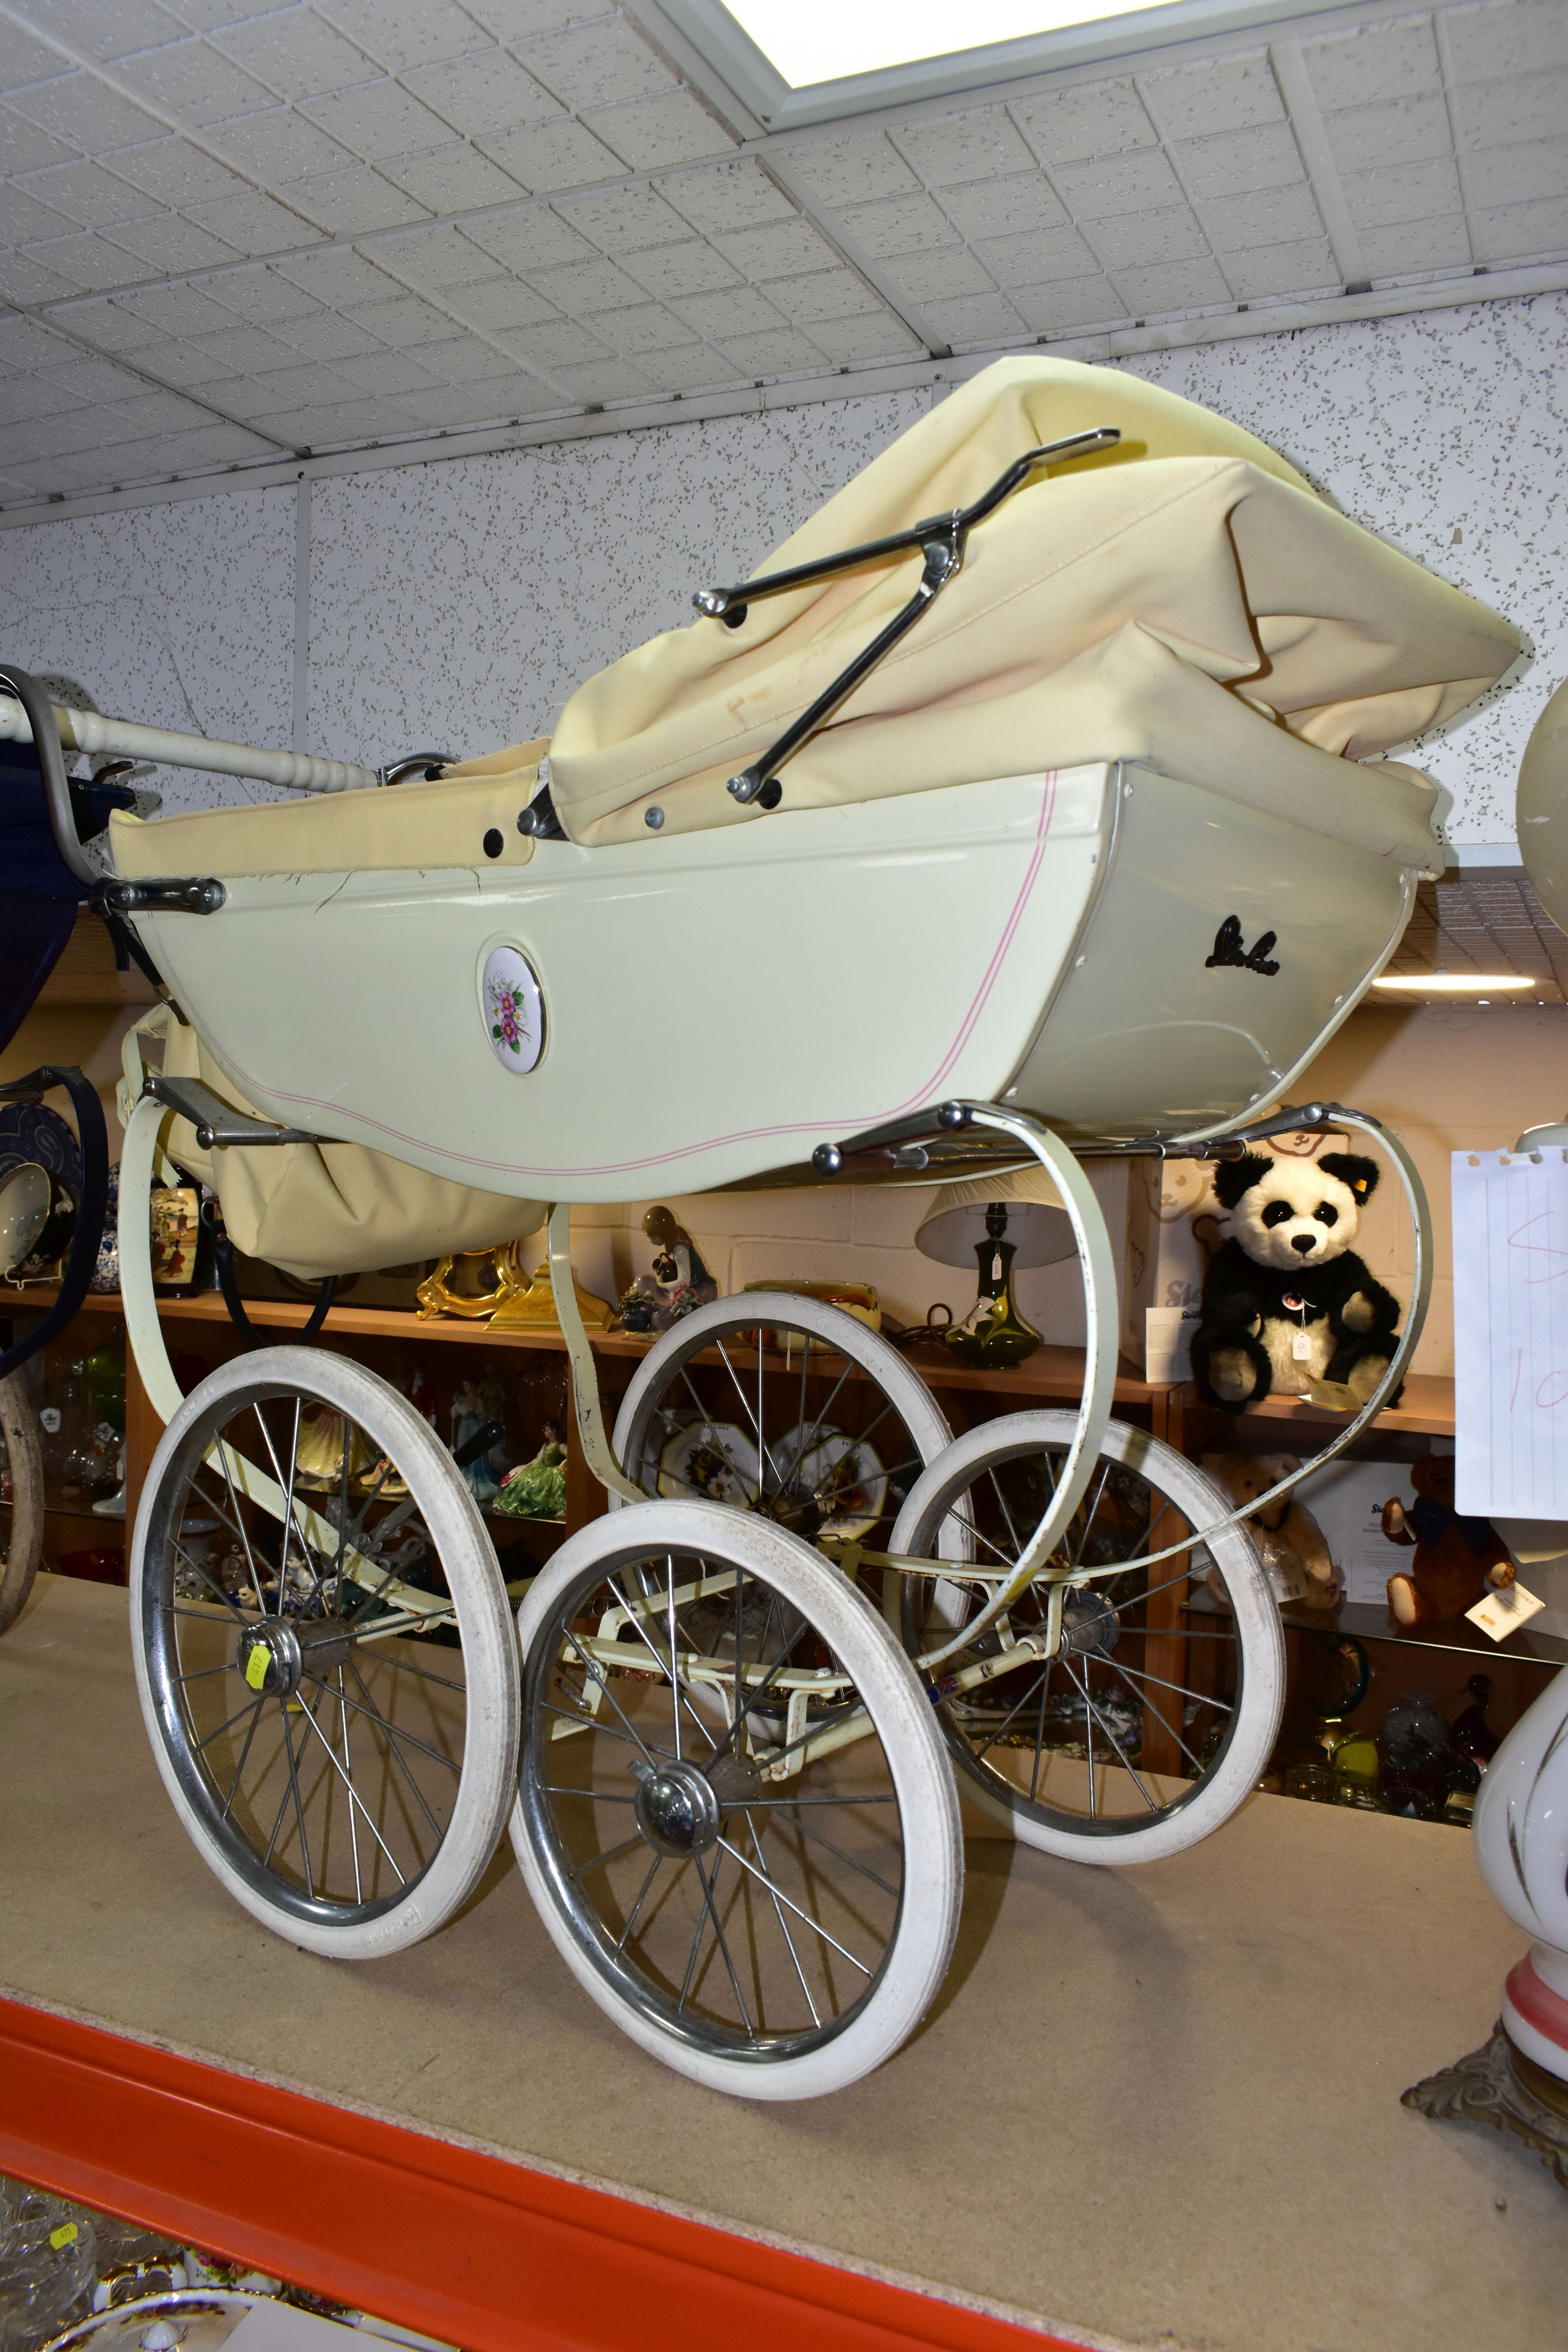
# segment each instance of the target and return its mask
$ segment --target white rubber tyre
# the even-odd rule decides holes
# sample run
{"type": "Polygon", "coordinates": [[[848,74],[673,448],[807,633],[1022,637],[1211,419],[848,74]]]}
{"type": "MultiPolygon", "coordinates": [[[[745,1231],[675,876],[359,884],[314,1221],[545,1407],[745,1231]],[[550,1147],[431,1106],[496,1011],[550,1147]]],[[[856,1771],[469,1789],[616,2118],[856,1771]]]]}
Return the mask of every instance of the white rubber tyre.
{"type": "MultiPolygon", "coordinates": [[[[1008,1788],[1005,1776],[980,1761],[945,1702],[935,1706],[963,1792],[1021,1841],[1048,1853],[1105,1866],[1123,1866],[1163,1858],[1194,1845],[1220,1827],[1257,1787],[1278,1738],[1285,1695],[1285,1649],[1279,1614],[1258,1549],[1244,1525],[1208,1537],[1207,1549],[1226,1584],[1240,1669],[1233,1718],[1218,1755],[1167,1804],[1136,1813],[1077,1821],[1008,1788]]],[[[1077,1423],[1073,1412],[1043,1411],[998,1418],[966,1433],[922,1476],[901,1512],[889,1549],[919,1557],[952,1557],[934,1538],[943,1519],[992,1470],[1070,1444],[1077,1423]]],[[[1101,1461],[1129,1471],[1181,1512],[1197,1539],[1235,1508],[1224,1491],[1201,1469],[1148,1433],[1112,1420],[1101,1447],[1101,1461]]],[[[1129,1690],[1143,1681],[1155,1706],[1170,1706],[1169,1686],[1131,1666],[1129,1690]]],[[[906,1650],[918,1653],[921,1641],[912,1622],[903,1634],[906,1650]]],[[[957,1620],[939,1597],[938,1612],[945,1634],[957,1620]]],[[[942,1581],[934,1588],[939,1596],[957,1595],[958,1586],[942,1581]]],[[[963,1661],[957,1657],[941,1671],[948,1675],[963,1661]]]]}
{"type": "Polygon", "coordinates": [[[963,1884],[961,1832],[952,1773],[926,1696],[881,1618],[852,1584],[797,1537],[757,1517],[712,1503],[659,1499],[605,1517],[567,1539],[519,1607],[526,1732],[511,1835],[522,1874],[553,1943],[589,1998],[644,2051],[693,2081],[733,2095],[769,2100],[807,2099],[847,2087],[889,2059],[920,2023],[945,1974],[956,1933],[963,1884]],[[755,1578],[804,1618],[850,1676],[874,1726],[895,1801],[901,1844],[901,1885],[889,1938],[866,1990],[839,2021],[768,2046],[745,2046],[676,2021],[605,1930],[582,1893],[585,1874],[567,1863],[549,1797],[572,1793],[546,1782],[578,1743],[552,1741],[544,1727],[557,1663],[572,1647],[571,1617],[603,1583],[655,1557],[685,1555],[755,1578]]]}
{"type": "MultiPolygon", "coordinates": [[[[923,1464],[929,1465],[952,1442],[952,1429],[927,1384],[903,1357],[859,1318],[828,1302],[789,1294],[751,1293],[708,1302],[665,1331],[638,1366],[616,1417],[613,1441],[617,1460],[634,1479],[637,1474],[629,1465],[642,1459],[651,1415],[685,1360],[738,1330],[781,1328],[808,1336],[829,1352],[849,1359],[888,1399],[902,1420],[923,1464]]],[[[625,1507],[621,1497],[611,1495],[611,1508],[625,1507]]]]}
{"type": "Polygon", "coordinates": [[[0,1509],[0,1633],[4,1633],[18,1616],[28,1597],[42,1557],[45,1505],[43,1465],[37,1422],[20,1377],[14,1374],[0,1381],[0,1434],[11,1494],[0,1509]]]}
{"type": "MultiPolygon", "coordinates": [[[[137,1516],[131,1560],[131,1616],[137,1687],[155,1759],[172,1804],[199,1853],[228,1892],[257,1920],[297,1946],[332,1958],[370,1958],[405,1949],[437,1929],[471,1894],[499,1843],[513,1797],[521,1717],[520,1669],[509,1604],[494,1550],[472,1496],[434,1431],[394,1387],[359,1363],[323,1349],[278,1346],[238,1356],[206,1377],[183,1404],[158,1444],[137,1516]],[[438,1821],[422,1798],[431,1828],[408,1847],[406,1882],[384,1895],[358,1900],[362,1870],[379,1873],[373,1835],[396,1871],[396,1858],[366,1822],[362,1857],[356,1824],[372,1809],[337,1792],[352,1775],[332,1780],[303,1726],[296,1760],[285,1697],[279,1698],[292,1778],[309,1765],[356,1831],[353,1890],[338,1876],[338,1892],[302,1888],[236,1828],[197,1750],[178,1687],[174,1540],[197,1473],[217,1431],[229,1431],[228,1447],[267,1475],[271,1469],[251,1400],[324,1404],[353,1423],[405,1481],[453,1606],[461,1656],[458,1680],[452,1646],[431,1648],[429,1636],[353,1651],[371,1673],[400,1676],[419,1699],[438,1686],[461,1696],[437,1703],[458,1720],[453,1746],[428,1778],[447,1817],[438,1821]],[[235,1425],[246,1413],[254,1443],[241,1444],[235,1425]]],[[[413,1790],[409,1759],[435,1752],[401,1725],[350,1695],[337,1706],[345,1745],[353,1732],[378,1744],[358,1718],[383,1726],[382,1787],[413,1790]]],[[[224,1671],[237,1677],[248,1631],[226,1626],[216,1602],[241,1614],[216,1588],[201,1631],[211,1645],[221,1633],[236,1658],[224,1671]]],[[[207,1470],[199,1507],[231,1526],[222,1484],[207,1470]]],[[[330,1667],[298,1685],[330,1717],[330,1667]]],[[[282,1515],[246,1507],[258,1552],[282,1515]]],[[[247,1622],[285,1622],[247,1604],[247,1622]]],[[[363,1588],[354,1588],[344,1606],[363,1611],[363,1588]]],[[[392,1813],[381,1812],[380,1828],[397,1835],[392,1813]]],[[[308,1851],[307,1824],[301,1812],[299,1844],[308,1851]]],[[[320,1496],[301,1490],[296,1500],[313,1506],[320,1496]]],[[[318,1845],[318,1868],[326,1867],[328,1846],[318,1845]]],[[[344,1831],[331,1832],[341,1853],[344,1831]]]]}

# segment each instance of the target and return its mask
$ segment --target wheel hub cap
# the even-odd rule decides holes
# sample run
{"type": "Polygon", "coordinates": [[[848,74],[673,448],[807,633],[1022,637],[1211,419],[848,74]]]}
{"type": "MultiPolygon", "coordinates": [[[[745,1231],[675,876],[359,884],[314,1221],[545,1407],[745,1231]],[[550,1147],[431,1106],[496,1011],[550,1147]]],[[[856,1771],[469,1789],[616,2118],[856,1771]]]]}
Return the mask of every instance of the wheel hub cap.
{"type": "Polygon", "coordinates": [[[1081,1655],[1109,1655],[1116,1646],[1120,1630],[1119,1616],[1103,1596],[1091,1591],[1082,1591],[1068,1600],[1063,1608],[1061,1646],[1064,1651],[1081,1655]]]}
{"type": "Polygon", "coordinates": [[[300,1679],[300,1659],[299,1644],[291,1626],[282,1618],[268,1618],[239,1634],[237,1665],[246,1684],[259,1695],[292,1696],[300,1679]]]}
{"type": "Polygon", "coordinates": [[[657,1770],[638,1762],[631,1767],[639,1782],[634,1806],[637,1826],[646,1842],[660,1854],[674,1859],[707,1853],[718,1841],[723,1822],[719,1798],[707,1776],[689,1760],[663,1761],[657,1770]]]}

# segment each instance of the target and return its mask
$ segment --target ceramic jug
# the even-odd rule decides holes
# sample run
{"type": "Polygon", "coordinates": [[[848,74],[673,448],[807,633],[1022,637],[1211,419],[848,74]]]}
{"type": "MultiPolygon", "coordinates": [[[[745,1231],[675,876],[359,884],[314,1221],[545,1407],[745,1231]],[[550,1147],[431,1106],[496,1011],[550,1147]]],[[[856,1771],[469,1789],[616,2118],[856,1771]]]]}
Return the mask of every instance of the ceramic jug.
{"type": "Polygon", "coordinates": [[[1515,2048],[1554,2076],[1568,2083],[1568,1667],[1556,1675],[1502,1742],[1485,1774],[1476,1802],[1473,1832],[1478,1859],[1489,1891],[1510,1918],[1535,1940],[1508,1976],[1502,2006],[1502,2023],[1515,2048]]]}

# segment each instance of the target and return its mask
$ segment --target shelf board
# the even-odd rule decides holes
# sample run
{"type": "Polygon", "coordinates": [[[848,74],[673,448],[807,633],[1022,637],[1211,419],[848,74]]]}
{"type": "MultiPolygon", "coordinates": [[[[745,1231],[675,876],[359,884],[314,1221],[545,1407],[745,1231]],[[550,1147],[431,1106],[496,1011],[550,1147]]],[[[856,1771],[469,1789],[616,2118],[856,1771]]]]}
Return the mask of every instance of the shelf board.
{"type": "Polygon", "coordinates": [[[1393,1621],[1385,1609],[1373,1604],[1341,1602],[1335,1610],[1310,1610],[1288,1605],[1280,1611],[1284,1623],[1292,1630],[1311,1631],[1423,1650],[1461,1654],[1489,1660],[1514,1658],[1552,1670],[1568,1663],[1568,1640],[1522,1629],[1500,1645],[1464,1619],[1418,1629],[1403,1629],[1393,1621]]]}
{"type": "MultiPolygon", "coordinates": [[[[1451,1377],[1409,1373],[1405,1379],[1402,1403],[1396,1408],[1384,1408],[1372,1425],[1374,1430],[1453,1436],[1455,1426],[1455,1384],[1451,1377]]],[[[1274,1394],[1237,1416],[1200,1402],[1193,1386],[1184,1384],[1172,1398],[1185,1414],[1204,1413],[1226,1425],[1238,1419],[1265,1419],[1326,1430],[1341,1427],[1350,1416],[1313,1403],[1310,1399],[1274,1394]]]]}

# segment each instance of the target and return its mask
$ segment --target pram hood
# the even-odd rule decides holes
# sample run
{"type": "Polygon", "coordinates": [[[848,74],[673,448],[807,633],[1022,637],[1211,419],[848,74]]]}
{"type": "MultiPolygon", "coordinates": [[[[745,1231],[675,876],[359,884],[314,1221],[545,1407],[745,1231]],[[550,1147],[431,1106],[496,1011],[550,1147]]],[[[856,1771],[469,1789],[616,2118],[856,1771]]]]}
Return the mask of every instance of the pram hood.
{"type": "MultiPolygon", "coordinates": [[[[1402,856],[1430,855],[1431,788],[1409,771],[1346,772],[1458,712],[1513,663],[1521,642],[1509,624],[1347,519],[1261,441],[1197,405],[1115,370],[1045,358],[1016,358],[989,367],[908,430],[757,569],[769,572],[876,539],[973,499],[1023,451],[1098,425],[1120,427],[1121,446],[1023,488],[974,531],[957,580],[784,772],[785,807],[828,804],[1110,758],[1135,759],[1249,800],[1291,801],[1305,820],[1402,856]]],[[[905,603],[917,572],[907,556],[756,604],[739,628],[707,619],[652,639],[588,681],[567,703],[550,749],[551,795],[565,830],[581,844],[636,836],[655,798],[677,830],[752,818],[724,792],[726,779],[773,740],[905,603]]]]}

